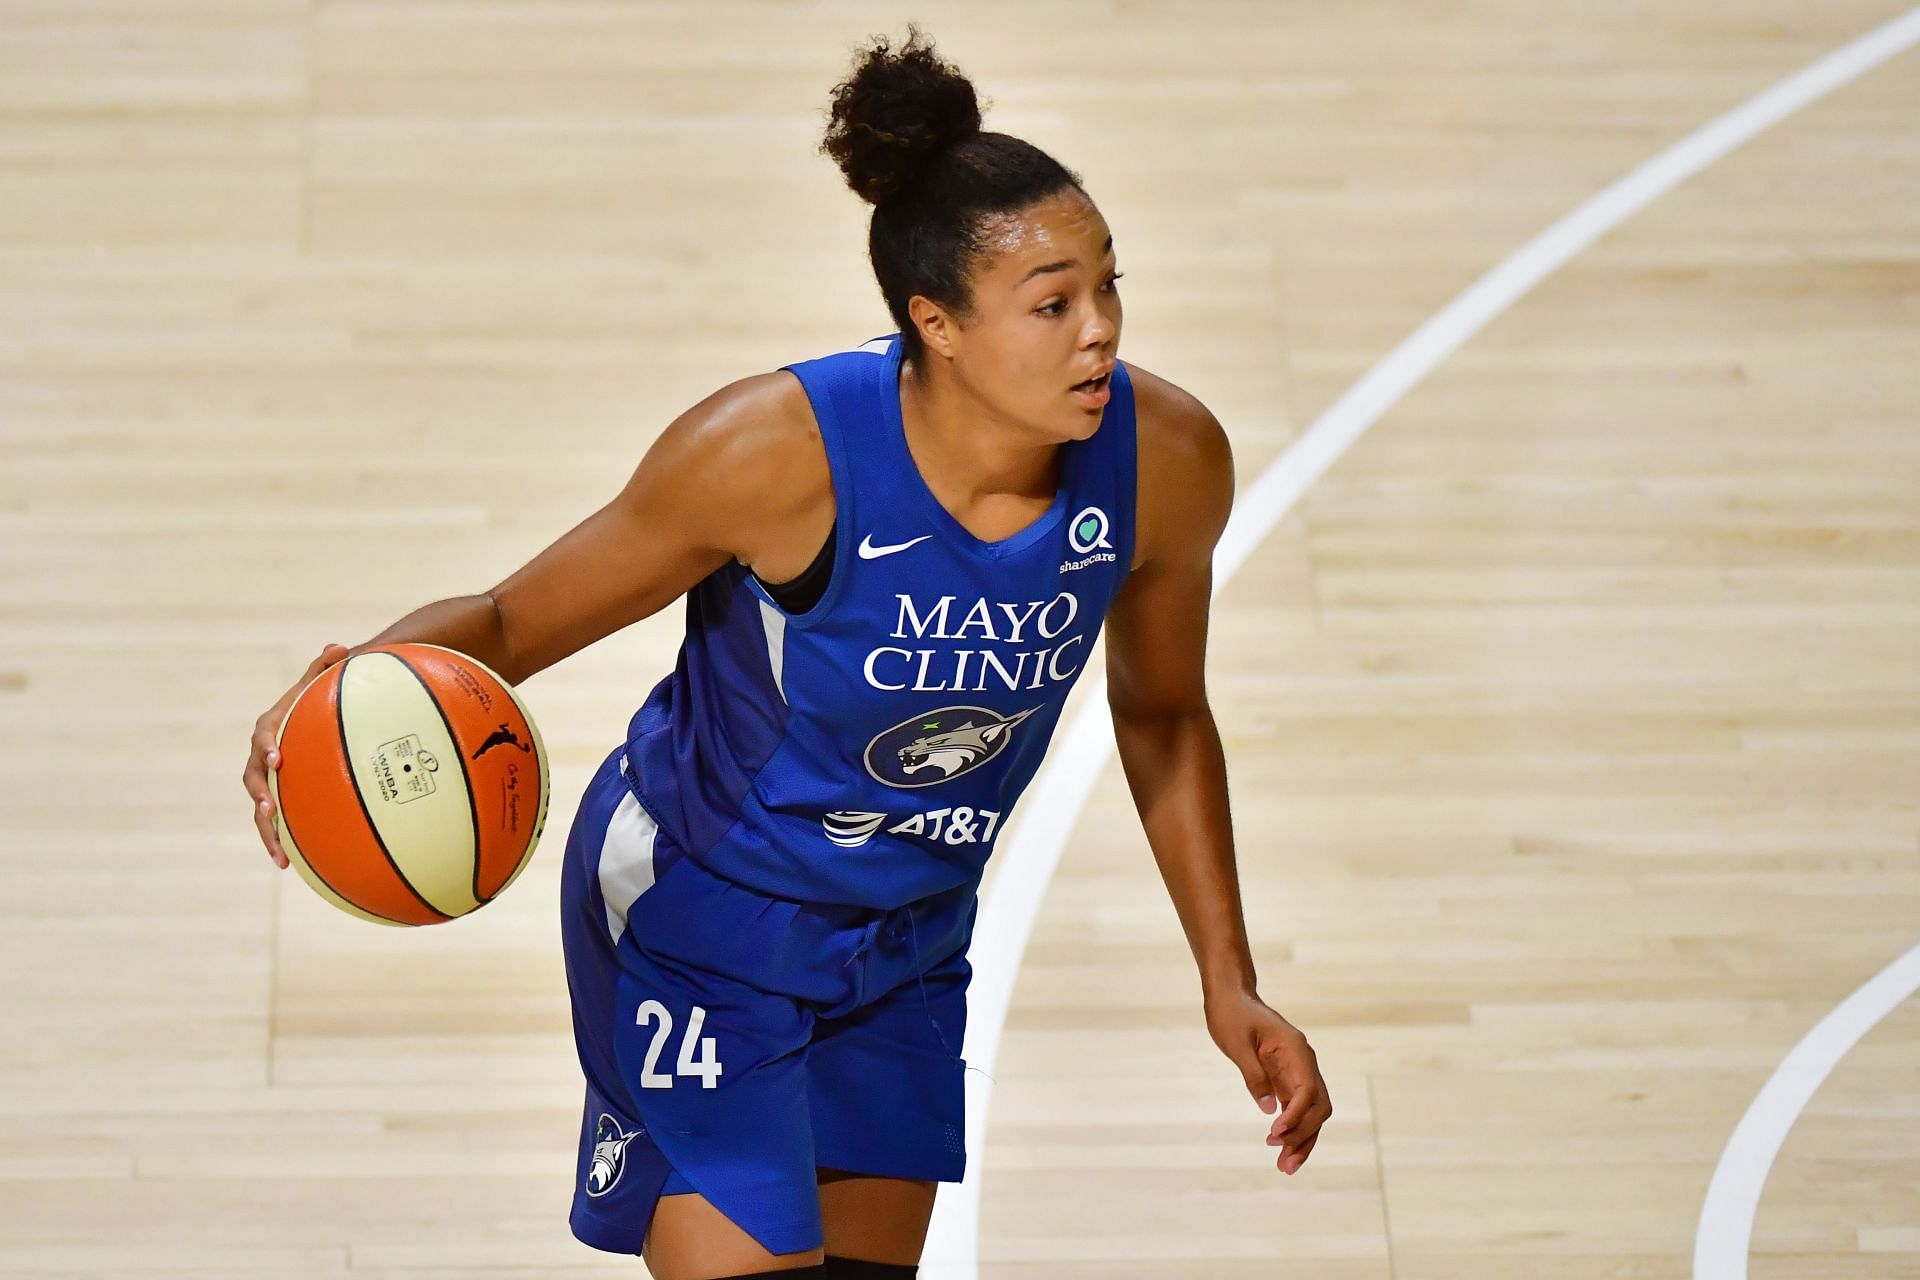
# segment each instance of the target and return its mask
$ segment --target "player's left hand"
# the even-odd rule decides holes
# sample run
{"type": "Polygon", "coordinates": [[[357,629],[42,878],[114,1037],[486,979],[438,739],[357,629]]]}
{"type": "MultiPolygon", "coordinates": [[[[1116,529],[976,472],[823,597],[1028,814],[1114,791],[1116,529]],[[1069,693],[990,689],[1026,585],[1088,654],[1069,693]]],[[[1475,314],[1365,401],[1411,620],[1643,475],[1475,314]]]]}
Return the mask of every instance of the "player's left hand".
{"type": "Polygon", "coordinates": [[[1331,1099],[1306,1036],[1251,992],[1232,992],[1206,998],[1205,1015],[1209,1033],[1225,1055],[1239,1068],[1249,1091],[1263,1112],[1272,1115],[1282,1100],[1285,1104],[1270,1128],[1267,1145],[1281,1147],[1276,1167],[1290,1176],[1304,1164],[1317,1141],[1321,1127],[1332,1115],[1331,1099]]]}

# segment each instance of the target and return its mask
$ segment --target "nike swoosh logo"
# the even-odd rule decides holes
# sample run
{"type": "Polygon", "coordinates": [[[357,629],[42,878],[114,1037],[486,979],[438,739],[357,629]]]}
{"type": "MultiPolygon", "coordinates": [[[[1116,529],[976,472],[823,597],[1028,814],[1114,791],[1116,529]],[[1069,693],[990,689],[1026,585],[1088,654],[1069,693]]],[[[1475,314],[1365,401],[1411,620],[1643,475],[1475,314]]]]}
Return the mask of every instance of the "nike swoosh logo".
{"type": "Polygon", "coordinates": [[[871,542],[871,534],[863,538],[857,550],[862,559],[873,559],[906,549],[932,536],[922,535],[906,542],[888,546],[874,546],[871,542]]]}

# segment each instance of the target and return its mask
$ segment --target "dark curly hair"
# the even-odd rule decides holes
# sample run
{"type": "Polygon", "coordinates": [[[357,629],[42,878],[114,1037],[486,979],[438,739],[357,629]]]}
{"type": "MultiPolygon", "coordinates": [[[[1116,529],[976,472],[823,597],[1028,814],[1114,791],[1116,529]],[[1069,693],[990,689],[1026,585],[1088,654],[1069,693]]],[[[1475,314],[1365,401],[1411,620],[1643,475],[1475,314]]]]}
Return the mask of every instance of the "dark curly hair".
{"type": "Polygon", "coordinates": [[[1005,134],[981,131],[981,110],[972,83],[953,66],[941,60],[916,25],[909,24],[907,42],[894,51],[883,35],[859,52],[851,74],[832,90],[829,125],[820,149],[835,158],[852,190],[875,206],[869,232],[869,255],[883,298],[901,333],[907,358],[918,360],[923,343],[907,308],[910,297],[921,294],[965,320],[973,307],[968,278],[988,221],[1071,188],[1086,195],[1079,176],[1030,143],[1005,134]]]}

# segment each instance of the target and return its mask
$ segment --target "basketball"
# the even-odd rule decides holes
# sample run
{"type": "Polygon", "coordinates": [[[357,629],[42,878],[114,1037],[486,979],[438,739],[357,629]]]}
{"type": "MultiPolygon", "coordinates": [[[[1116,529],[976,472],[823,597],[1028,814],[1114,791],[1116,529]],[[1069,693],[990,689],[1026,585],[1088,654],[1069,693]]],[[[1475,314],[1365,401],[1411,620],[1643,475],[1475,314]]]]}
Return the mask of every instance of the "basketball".
{"type": "Polygon", "coordinates": [[[544,745],[528,711],[506,681],[471,656],[436,645],[398,642],[354,654],[313,678],[297,697],[279,731],[280,768],[269,772],[280,842],[293,866],[323,899],[354,916],[389,925],[428,925],[464,916],[497,897],[527,865],[543,829],[550,792],[544,745]]]}

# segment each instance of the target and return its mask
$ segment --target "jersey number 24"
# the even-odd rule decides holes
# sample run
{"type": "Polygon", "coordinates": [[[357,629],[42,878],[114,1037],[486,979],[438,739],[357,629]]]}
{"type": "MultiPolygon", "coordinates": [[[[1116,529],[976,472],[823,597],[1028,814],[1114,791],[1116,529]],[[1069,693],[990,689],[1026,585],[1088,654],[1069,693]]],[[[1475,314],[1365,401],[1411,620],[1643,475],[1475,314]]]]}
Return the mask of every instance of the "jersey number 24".
{"type": "MultiPolygon", "coordinates": [[[[703,1088],[714,1089],[723,1070],[716,1056],[715,1037],[701,1037],[706,1012],[703,1007],[693,1005],[677,1062],[677,1075],[700,1077],[703,1088]]],[[[672,1088],[674,1076],[654,1070],[662,1050],[673,1029],[673,1017],[661,1001],[650,999],[640,1004],[636,1012],[636,1026],[645,1026],[657,1015],[660,1021],[645,1059],[640,1081],[642,1088],[672,1088]]]]}

